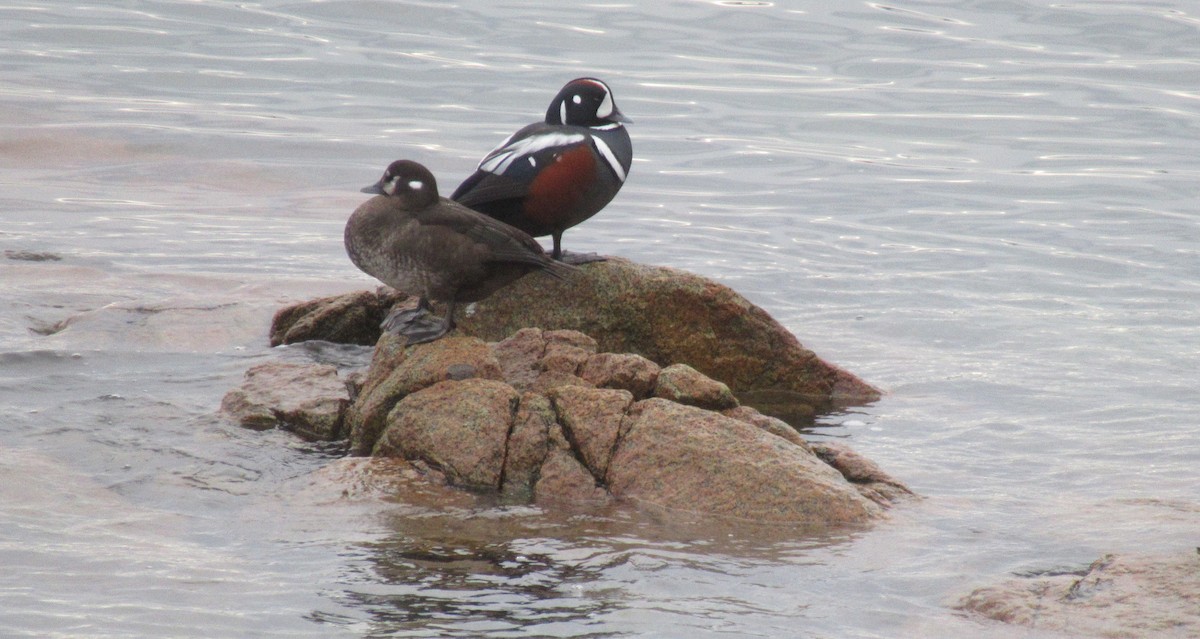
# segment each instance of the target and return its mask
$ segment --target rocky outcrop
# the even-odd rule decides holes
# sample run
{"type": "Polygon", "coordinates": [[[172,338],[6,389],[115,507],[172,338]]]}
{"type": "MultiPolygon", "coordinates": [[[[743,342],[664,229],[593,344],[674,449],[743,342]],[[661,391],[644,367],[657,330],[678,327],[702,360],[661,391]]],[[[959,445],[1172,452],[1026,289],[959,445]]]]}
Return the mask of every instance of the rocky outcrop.
{"type": "Polygon", "coordinates": [[[978,589],[959,602],[957,608],[998,621],[1044,631],[1056,631],[1082,637],[1139,638],[1190,638],[1200,636],[1200,560],[1193,551],[1173,556],[1147,557],[1105,555],[1083,570],[1066,574],[1059,572],[1027,578],[1012,579],[998,585],[978,589]]]}
{"type": "Polygon", "coordinates": [[[804,419],[836,404],[866,403],[879,397],[878,391],[852,375],[819,359],[759,308],[725,286],[688,273],[612,259],[582,266],[567,282],[525,277],[460,315],[458,331],[435,342],[409,346],[403,338],[379,333],[379,324],[391,309],[415,305],[416,299],[383,289],[315,300],[279,310],[271,324],[272,345],[314,340],[375,345],[370,368],[351,379],[349,396],[333,394],[330,369],[252,369],[242,387],[226,396],[226,413],[257,429],[279,423],[310,438],[345,439],[352,454],[405,460],[408,469],[433,481],[514,501],[593,503],[620,501],[665,511],[683,511],[736,520],[815,527],[861,524],[881,516],[886,507],[912,493],[846,446],[829,443],[809,445],[792,426],[745,403],[747,396],[779,413],[804,419]],[[267,373],[279,375],[278,385],[298,384],[316,412],[308,424],[293,408],[290,394],[269,395],[267,373]]]}
{"type": "MultiPolygon", "coordinates": [[[[638,355],[598,353],[596,341],[576,331],[525,329],[490,345],[474,337],[452,336],[427,344],[407,346],[405,340],[388,334],[380,339],[352,404],[345,410],[339,433],[358,454],[406,459],[438,480],[471,491],[499,494],[510,500],[542,503],[623,501],[670,511],[698,512],[722,518],[817,527],[862,523],[878,517],[887,504],[865,480],[903,489],[902,485],[866,463],[834,465],[825,462],[789,425],[739,404],[727,386],[681,364],[663,368],[638,355]]],[[[246,386],[227,395],[228,413],[251,415],[242,422],[259,428],[286,414],[293,424],[300,420],[266,400],[251,401],[268,365],[248,372],[246,386]],[[239,413],[242,404],[259,407],[239,413]]],[[[323,380],[328,370],[312,364],[312,379],[323,380]]],[[[299,394],[313,393],[307,377],[299,394]]],[[[280,365],[281,370],[298,374],[295,365],[280,365]]],[[[854,454],[846,448],[837,457],[848,460],[854,454]]]]}
{"type": "MultiPolygon", "coordinates": [[[[641,265],[619,258],[587,264],[565,281],[525,277],[476,305],[475,312],[461,314],[457,334],[497,342],[527,326],[577,331],[595,338],[597,350],[617,359],[638,356],[658,366],[685,365],[722,384],[745,402],[774,414],[803,418],[837,404],[862,404],[879,398],[878,391],[853,375],[820,359],[760,308],[727,287],[702,277],[674,269],[641,265]]],[[[272,345],[318,339],[369,344],[379,337],[379,322],[400,297],[394,292],[362,292],[304,303],[278,311],[271,330],[272,345]]],[[[571,373],[587,380],[603,376],[607,360],[593,360],[590,369],[571,373]]],[[[633,380],[618,381],[639,399],[651,393],[633,380]]],[[[644,365],[631,375],[645,381],[652,369],[644,365]]],[[[563,345],[564,366],[577,354],[563,345]]]]}

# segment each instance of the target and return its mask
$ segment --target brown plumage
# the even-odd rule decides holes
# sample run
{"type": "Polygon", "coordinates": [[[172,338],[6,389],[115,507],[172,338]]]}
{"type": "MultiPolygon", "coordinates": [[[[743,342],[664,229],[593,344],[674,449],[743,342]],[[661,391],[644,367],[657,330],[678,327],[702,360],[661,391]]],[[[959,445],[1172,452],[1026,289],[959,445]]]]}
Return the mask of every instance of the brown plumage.
{"type": "Polygon", "coordinates": [[[547,257],[538,242],[524,232],[438,195],[435,179],[425,167],[413,161],[401,160],[391,163],[378,183],[362,190],[379,194],[358,207],[348,220],[344,236],[346,250],[352,262],[363,271],[394,288],[421,297],[421,308],[385,319],[385,328],[409,337],[409,344],[435,340],[453,329],[456,304],[479,301],[531,271],[542,270],[559,279],[574,269],[547,257]],[[423,315],[430,299],[448,303],[445,319],[436,322],[423,315]]]}

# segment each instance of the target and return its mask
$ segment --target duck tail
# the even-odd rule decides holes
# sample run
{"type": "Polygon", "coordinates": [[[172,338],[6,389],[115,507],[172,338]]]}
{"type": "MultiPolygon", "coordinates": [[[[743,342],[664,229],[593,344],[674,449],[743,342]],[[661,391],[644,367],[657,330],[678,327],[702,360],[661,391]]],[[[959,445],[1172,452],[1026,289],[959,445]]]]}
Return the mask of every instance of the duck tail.
{"type": "Polygon", "coordinates": [[[546,261],[542,263],[542,270],[552,277],[561,280],[565,280],[574,274],[579,272],[579,267],[556,260],[547,257],[546,261]]]}

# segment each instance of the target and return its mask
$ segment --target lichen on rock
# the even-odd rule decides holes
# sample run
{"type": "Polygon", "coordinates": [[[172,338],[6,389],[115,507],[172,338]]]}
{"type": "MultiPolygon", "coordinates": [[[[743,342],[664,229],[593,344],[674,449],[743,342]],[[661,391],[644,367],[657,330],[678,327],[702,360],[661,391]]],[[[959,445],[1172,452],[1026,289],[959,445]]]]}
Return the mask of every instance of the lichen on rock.
{"type": "MultiPolygon", "coordinates": [[[[766,312],[726,286],[700,276],[675,269],[640,264],[612,256],[605,261],[585,264],[567,282],[525,277],[474,306],[475,310],[459,318],[456,335],[474,336],[496,343],[529,327],[542,327],[548,335],[563,329],[586,335],[582,344],[560,344],[562,360],[551,357],[544,363],[563,377],[598,375],[603,360],[570,372],[563,370],[578,362],[579,349],[611,353],[614,357],[639,356],[662,367],[682,363],[721,383],[744,402],[773,414],[807,416],[836,406],[862,404],[879,399],[879,391],[852,374],[817,357],[766,312]]],[[[404,296],[384,289],[306,302],[278,311],[271,326],[272,345],[319,338],[334,341],[340,335],[367,345],[379,337],[379,324],[391,306],[404,300],[404,296]]],[[[645,391],[629,388],[640,399],[645,391]]],[[[632,373],[644,379],[646,372],[632,373]]]]}

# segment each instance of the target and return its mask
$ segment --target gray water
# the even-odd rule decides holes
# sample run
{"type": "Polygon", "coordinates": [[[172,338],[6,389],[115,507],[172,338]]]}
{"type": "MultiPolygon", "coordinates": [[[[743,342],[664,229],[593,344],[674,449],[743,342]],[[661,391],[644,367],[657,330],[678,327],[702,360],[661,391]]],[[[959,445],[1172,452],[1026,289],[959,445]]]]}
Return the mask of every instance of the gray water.
{"type": "Polygon", "coordinates": [[[51,0],[0,6],[0,504],[0,637],[701,637],[1044,637],[957,614],[950,606],[971,590],[1015,574],[1084,566],[1103,552],[1180,553],[1200,542],[1200,445],[1197,440],[1200,273],[1200,14],[1190,2],[951,2],[863,3],[675,2],[544,7],[536,3],[114,1],[102,7],[51,0]],[[346,217],[389,161],[406,156],[430,166],[448,193],[503,136],[539,117],[562,82],[585,73],[607,80],[632,125],[636,161],[624,190],[602,214],[567,234],[567,246],[690,270],[726,283],[766,309],[816,352],[887,391],[881,402],[820,418],[811,437],[841,438],[925,495],[870,532],[821,537],[663,522],[635,512],[562,513],[484,504],[399,503],[367,497],[347,499],[319,470],[338,455],[280,432],[245,432],[214,416],[221,397],[253,362],[307,353],[266,346],[269,315],[286,302],[375,286],[346,260],[339,238],[346,217]]]}

